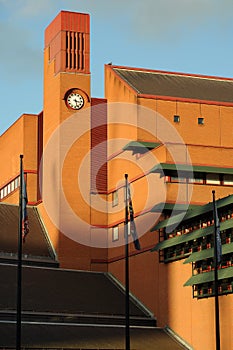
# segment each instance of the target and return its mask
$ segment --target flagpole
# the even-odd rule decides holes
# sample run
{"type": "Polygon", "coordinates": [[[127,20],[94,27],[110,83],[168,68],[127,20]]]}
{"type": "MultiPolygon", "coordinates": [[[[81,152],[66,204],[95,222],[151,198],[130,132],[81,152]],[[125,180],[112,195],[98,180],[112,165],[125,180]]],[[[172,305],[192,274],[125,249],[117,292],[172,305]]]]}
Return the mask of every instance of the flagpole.
{"type": "Polygon", "coordinates": [[[213,209],[214,215],[214,284],[215,304],[215,328],[216,346],[216,350],[220,350],[220,336],[219,317],[219,309],[218,290],[218,260],[217,241],[217,221],[218,219],[216,214],[217,214],[215,199],[215,192],[213,189],[212,193],[213,197],[213,205],[214,211],[213,209]]]}
{"type": "Polygon", "coordinates": [[[20,350],[21,348],[21,297],[22,291],[21,293],[22,285],[22,196],[23,180],[22,175],[23,177],[23,155],[20,155],[20,178],[19,199],[19,213],[18,234],[18,249],[17,270],[17,307],[16,338],[16,350],[20,350]]]}
{"type": "Polygon", "coordinates": [[[125,236],[125,348],[126,350],[130,350],[130,325],[129,304],[129,255],[128,234],[128,218],[129,214],[128,209],[128,174],[125,174],[125,201],[126,199],[125,206],[125,228],[124,232],[125,236]]]}

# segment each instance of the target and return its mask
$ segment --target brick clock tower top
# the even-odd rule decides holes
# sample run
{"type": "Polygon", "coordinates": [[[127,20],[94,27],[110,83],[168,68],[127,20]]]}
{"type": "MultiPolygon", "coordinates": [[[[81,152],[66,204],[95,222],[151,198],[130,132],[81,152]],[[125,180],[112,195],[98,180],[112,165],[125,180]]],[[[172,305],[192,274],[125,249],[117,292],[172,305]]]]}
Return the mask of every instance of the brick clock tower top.
{"type": "Polygon", "coordinates": [[[49,60],[51,61],[55,58],[55,74],[59,72],[73,71],[88,74],[90,73],[90,16],[87,14],[63,11],[61,11],[50,24],[45,31],[45,49],[49,47],[49,60]]]}

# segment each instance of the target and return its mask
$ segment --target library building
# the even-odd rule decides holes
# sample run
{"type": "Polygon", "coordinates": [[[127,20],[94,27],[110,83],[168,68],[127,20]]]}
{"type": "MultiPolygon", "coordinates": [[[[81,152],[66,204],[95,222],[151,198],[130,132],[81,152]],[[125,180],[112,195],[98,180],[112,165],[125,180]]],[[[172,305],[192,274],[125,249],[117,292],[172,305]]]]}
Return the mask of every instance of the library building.
{"type": "Polygon", "coordinates": [[[17,280],[17,264],[19,256],[20,197],[22,182],[26,185],[27,199],[28,233],[22,245],[21,343],[23,349],[125,349],[126,309],[126,293],[129,288],[129,337],[132,350],[215,350],[233,350],[233,103],[233,78],[217,77],[122,66],[106,63],[104,69],[105,98],[91,97],[91,82],[90,59],[96,60],[91,54],[90,39],[90,14],[61,11],[44,31],[44,61],[43,98],[39,114],[22,114],[0,137],[0,158],[2,166],[0,176],[0,274],[1,278],[0,301],[0,349],[14,349],[16,340],[17,280]],[[23,165],[23,182],[20,168],[20,158],[23,165]]]}

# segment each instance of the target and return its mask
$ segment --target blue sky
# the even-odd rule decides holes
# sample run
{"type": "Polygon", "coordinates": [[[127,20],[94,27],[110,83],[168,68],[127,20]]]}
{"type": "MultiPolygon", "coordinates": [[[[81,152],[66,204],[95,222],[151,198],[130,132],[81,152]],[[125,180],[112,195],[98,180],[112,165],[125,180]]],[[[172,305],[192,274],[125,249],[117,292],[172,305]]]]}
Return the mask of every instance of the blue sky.
{"type": "Polygon", "coordinates": [[[1,49],[0,62],[0,134],[6,130],[22,113],[39,113],[43,108],[43,50],[44,30],[60,10],[66,10],[89,13],[91,17],[91,53],[92,97],[104,97],[104,64],[109,62],[118,65],[173,71],[228,77],[233,78],[233,0],[227,0],[116,0],[0,0],[0,45],[1,49]]]}

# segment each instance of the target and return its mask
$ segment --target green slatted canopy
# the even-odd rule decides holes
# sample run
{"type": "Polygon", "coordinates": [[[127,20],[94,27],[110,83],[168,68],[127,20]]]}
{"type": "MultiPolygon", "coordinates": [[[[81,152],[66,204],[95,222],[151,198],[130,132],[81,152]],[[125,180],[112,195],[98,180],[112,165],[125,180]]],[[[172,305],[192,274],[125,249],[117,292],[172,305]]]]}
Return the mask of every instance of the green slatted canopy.
{"type": "Polygon", "coordinates": [[[133,154],[138,153],[144,153],[148,151],[149,150],[159,147],[161,144],[162,143],[155,142],[151,142],[135,141],[131,141],[123,147],[124,152],[125,151],[128,150],[133,151],[133,154]]]}
{"type": "Polygon", "coordinates": [[[163,249],[178,245],[182,243],[183,243],[196,239],[200,237],[206,236],[213,233],[213,226],[209,226],[209,227],[196,230],[188,234],[183,234],[179,236],[177,236],[173,238],[167,239],[158,243],[152,250],[153,251],[163,250],[163,249]]]}
{"type": "MultiPolygon", "coordinates": [[[[155,225],[152,230],[157,230],[161,228],[167,227],[178,224],[182,221],[182,224],[186,221],[190,220],[200,215],[202,215],[213,212],[213,204],[212,202],[208,203],[208,204],[194,208],[188,210],[185,216],[182,215],[184,214],[178,214],[168,219],[162,221],[155,225]]],[[[217,210],[218,209],[228,206],[233,205],[233,195],[229,195],[229,196],[223,198],[216,201],[217,210]]]]}
{"type": "MultiPolygon", "coordinates": [[[[193,275],[189,280],[188,279],[184,285],[185,286],[190,286],[205,283],[214,281],[214,271],[209,271],[211,272],[206,272],[195,275],[193,275]]],[[[233,277],[233,267],[230,267],[226,268],[218,270],[218,280],[221,280],[227,278],[233,277]]]]}
{"type": "MultiPolygon", "coordinates": [[[[214,248],[209,248],[211,249],[206,249],[201,251],[192,253],[184,262],[184,264],[198,261],[213,257],[214,255],[214,248]]],[[[229,243],[231,244],[226,244],[222,245],[222,255],[224,255],[233,252],[233,243],[229,243]]]]}
{"type": "Polygon", "coordinates": [[[179,164],[165,163],[161,163],[156,165],[152,168],[150,172],[158,172],[158,173],[162,172],[165,174],[181,172],[182,173],[190,173],[201,174],[205,173],[226,174],[233,174],[233,168],[218,167],[206,166],[200,166],[189,164],[179,164]]]}
{"type": "MultiPolygon", "coordinates": [[[[180,235],[182,236],[177,236],[173,238],[167,239],[158,243],[151,251],[155,251],[162,250],[169,247],[175,246],[179,244],[183,243],[202,237],[212,234],[213,234],[214,227],[212,226],[207,226],[209,227],[199,229],[192,232],[190,233],[180,235]]],[[[233,227],[233,219],[231,219],[220,223],[220,231],[233,227]]]]}

